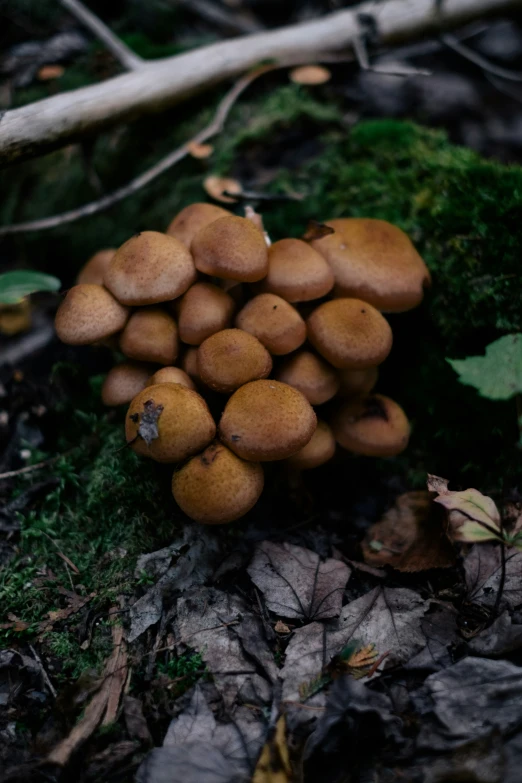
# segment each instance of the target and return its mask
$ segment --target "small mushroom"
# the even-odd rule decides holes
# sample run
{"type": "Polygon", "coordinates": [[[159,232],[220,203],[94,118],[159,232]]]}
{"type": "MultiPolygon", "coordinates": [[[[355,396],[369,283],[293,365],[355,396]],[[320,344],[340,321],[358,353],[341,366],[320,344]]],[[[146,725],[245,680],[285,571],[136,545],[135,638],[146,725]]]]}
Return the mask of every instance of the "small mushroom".
{"type": "Polygon", "coordinates": [[[176,238],[154,231],[144,231],[133,236],[117,250],[104,276],[104,284],[122,304],[137,306],[160,303],[174,299],[183,294],[196,279],[196,270],[189,250],[176,238]]]}
{"type": "Polygon", "coordinates": [[[57,311],[55,322],[55,329],[60,340],[66,344],[75,345],[82,345],[91,344],[105,339],[123,329],[129,316],[128,308],[120,304],[104,287],[93,284],[79,284],[70,289],[57,311]]]}
{"type": "Polygon", "coordinates": [[[202,397],[196,392],[176,383],[160,383],[146,388],[132,400],[126,416],[125,431],[127,444],[137,453],[163,463],[180,462],[204,449],[215,437],[216,427],[206,403],[202,397]]]}
{"type": "Polygon", "coordinates": [[[206,385],[218,392],[229,393],[234,391],[247,382],[268,377],[272,368],[272,359],[265,347],[252,335],[239,329],[225,329],[206,339],[199,347],[197,358],[197,367],[200,378],[206,385]]]}
{"type": "Polygon", "coordinates": [[[257,282],[266,275],[268,262],[267,248],[264,237],[251,220],[236,216],[230,216],[217,219],[202,229],[195,235],[191,245],[191,249],[196,267],[199,271],[218,278],[229,279],[241,282],[257,282]]]}
{"type": "Polygon", "coordinates": [[[312,242],[312,246],[325,257],[333,272],[335,279],[335,296],[359,298],[386,312],[403,312],[415,307],[422,301],[425,287],[429,285],[431,280],[429,271],[407,235],[399,228],[385,221],[367,218],[341,218],[328,221],[326,225],[334,228],[334,233],[312,242]]]}
{"type": "Polygon", "coordinates": [[[231,522],[243,516],[255,505],[261,494],[264,482],[263,468],[258,463],[242,460],[222,444],[214,443],[207,447],[204,452],[194,457],[178,471],[174,473],[172,481],[172,491],[175,499],[180,507],[191,519],[204,524],[223,524],[231,522]]]}
{"type": "Polygon", "coordinates": [[[407,447],[410,433],[410,426],[406,415],[401,407],[391,399],[383,395],[376,394],[363,400],[356,400],[345,403],[333,418],[332,423],[332,428],[336,441],[344,448],[354,453],[368,456],[381,457],[393,456],[401,453],[407,447]]]}
{"type": "Polygon", "coordinates": [[[336,444],[334,436],[331,429],[327,423],[321,420],[318,420],[316,429],[310,441],[298,452],[288,458],[287,463],[298,470],[313,469],[329,461],[335,455],[336,444]]]}
{"type": "Polygon", "coordinates": [[[369,367],[361,370],[347,369],[337,371],[340,382],[340,396],[347,397],[355,397],[353,396],[366,397],[372,392],[377,382],[379,373],[378,367],[369,367]]]}
{"type": "Polygon", "coordinates": [[[210,336],[230,326],[235,308],[235,303],[232,297],[220,288],[212,284],[203,282],[194,284],[183,296],[179,301],[178,320],[179,336],[182,341],[191,345],[199,345],[210,336]]]}
{"type": "Polygon", "coordinates": [[[187,348],[183,354],[181,360],[181,366],[184,372],[195,382],[199,382],[200,380],[197,364],[198,348],[187,348]]]}
{"type": "Polygon", "coordinates": [[[195,385],[187,373],[182,370],[181,368],[169,366],[170,367],[163,367],[155,372],[149,379],[146,385],[148,386],[160,383],[177,383],[190,389],[195,389],[195,385]]]}
{"type": "Polygon", "coordinates": [[[191,204],[180,211],[171,222],[168,227],[166,233],[182,242],[189,249],[194,237],[199,231],[218,218],[232,215],[229,211],[216,205],[202,202],[191,204]]]}
{"type": "Polygon", "coordinates": [[[321,298],[330,292],[334,284],[334,277],[332,271],[324,258],[306,242],[299,239],[287,238],[274,242],[268,249],[268,270],[266,278],[259,285],[259,290],[277,295],[289,302],[303,302],[321,298]]]}
{"type": "Polygon", "coordinates": [[[326,302],[314,310],[307,320],[308,338],[317,351],[335,367],[342,369],[362,369],[380,364],[388,355],[392,346],[392,331],[387,321],[378,310],[366,302],[357,299],[343,298],[326,302]]]}
{"type": "Polygon", "coordinates": [[[77,284],[92,284],[103,285],[104,275],[116,251],[113,247],[99,251],[90,258],[81,269],[77,277],[77,284]]]}
{"type": "Polygon", "coordinates": [[[130,403],[135,396],[146,386],[151,372],[151,366],[135,362],[123,362],[111,368],[108,373],[104,381],[101,392],[102,402],[108,406],[117,406],[130,403]]]}
{"type": "Polygon", "coordinates": [[[314,411],[304,396],[297,390],[283,383],[272,380],[257,380],[246,384],[237,390],[229,399],[222,415],[219,427],[220,436],[223,442],[238,456],[249,461],[271,461],[285,459],[298,451],[308,443],[314,433],[317,421],[314,411]]]}
{"type": "Polygon", "coordinates": [[[177,358],[179,343],[176,323],[170,314],[157,307],[150,307],[135,311],[131,316],[120,338],[120,349],[128,357],[132,359],[151,362],[166,365],[172,365],[177,358]]]}
{"type": "Polygon", "coordinates": [[[300,391],[312,405],[320,405],[331,399],[338,392],[340,385],[338,374],[329,364],[312,352],[303,350],[285,359],[281,365],[276,375],[277,380],[287,384],[300,391]]]}
{"type": "Polygon", "coordinates": [[[255,336],[267,349],[272,355],[282,355],[292,352],[301,346],[306,338],[306,324],[295,308],[282,298],[273,294],[267,293],[256,296],[245,305],[237,315],[235,323],[237,327],[255,336]]]}

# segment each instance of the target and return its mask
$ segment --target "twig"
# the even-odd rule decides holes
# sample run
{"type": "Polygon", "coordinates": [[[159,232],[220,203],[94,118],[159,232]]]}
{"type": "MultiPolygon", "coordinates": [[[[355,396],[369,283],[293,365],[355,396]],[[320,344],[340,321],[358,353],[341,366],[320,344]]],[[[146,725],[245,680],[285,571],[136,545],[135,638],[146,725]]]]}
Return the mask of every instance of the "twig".
{"type": "Polygon", "coordinates": [[[405,66],[399,67],[395,66],[390,68],[386,66],[372,66],[370,63],[364,34],[358,34],[353,39],[353,47],[356,58],[360,68],[365,71],[389,76],[404,77],[415,75],[429,76],[433,73],[428,70],[405,66]]]}
{"type": "Polygon", "coordinates": [[[230,12],[223,7],[216,5],[208,0],[178,0],[179,4],[184,6],[193,13],[197,14],[202,18],[211,23],[232,31],[245,34],[256,32],[261,29],[261,25],[253,19],[249,18],[244,15],[236,15],[230,12]]]}
{"type": "Polygon", "coordinates": [[[11,471],[5,472],[0,474],[0,480],[8,479],[32,472],[40,469],[56,462],[63,455],[59,455],[54,457],[26,467],[11,471]]]}
{"type": "Polygon", "coordinates": [[[442,34],[440,37],[441,41],[448,47],[464,58],[476,65],[484,71],[492,75],[509,81],[522,82],[522,74],[493,64],[489,60],[461,42],[455,36],[448,34],[442,34]]]}
{"type": "MultiPolygon", "coordinates": [[[[184,158],[189,154],[189,145],[194,142],[201,144],[221,132],[228,116],[236,101],[251,83],[260,76],[274,69],[276,66],[263,66],[240,78],[227,93],[219,104],[211,122],[190,140],[169,154],[133,180],[109,194],[99,199],[72,210],[48,218],[0,227],[0,236],[11,234],[54,228],[97,213],[110,207],[141,189],[184,158]]],[[[0,479],[12,475],[4,474],[0,479]]]]}
{"type": "Polygon", "coordinates": [[[43,679],[49,690],[54,699],[57,697],[57,693],[47,673],[42,661],[40,657],[31,644],[28,645],[28,646],[33,656],[40,666],[42,674],[43,679]]]}
{"type": "Polygon", "coordinates": [[[146,62],[132,51],[94,14],[79,0],[61,0],[61,4],[86,27],[101,41],[126,70],[131,71],[142,69],[147,66],[146,62]]]}

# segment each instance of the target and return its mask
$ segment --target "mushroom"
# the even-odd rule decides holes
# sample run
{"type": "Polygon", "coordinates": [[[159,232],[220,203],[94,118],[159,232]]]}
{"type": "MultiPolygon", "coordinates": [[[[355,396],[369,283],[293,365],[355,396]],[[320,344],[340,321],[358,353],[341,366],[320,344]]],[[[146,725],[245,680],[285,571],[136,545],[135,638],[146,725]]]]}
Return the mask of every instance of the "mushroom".
{"type": "Polygon", "coordinates": [[[264,237],[251,220],[236,216],[230,216],[217,219],[202,229],[195,235],[191,245],[191,249],[196,267],[199,271],[219,278],[230,279],[241,282],[257,282],[266,275],[268,261],[267,248],[264,237]]]}
{"type": "Polygon", "coordinates": [[[104,284],[123,305],[143,305],[154,304],[174,299],[183,294],[196,279],[196,271],[190,252],[178,239],[155,231],[145,231],[135,235],[123,244],[116,252],[104,276],[104,284]]]}
{"type": "Polygon", "coordinates": [[[306,324],[295,308],[282,298],[270,293],[257,295],[245,305],[238,314],[235,322],[236,326],[253,335],[274,355],[282,355],[292,352],[301,346],[306,338],[306,324]]]}
{"type": "Polygon", "coordinates": [[[317,351],[335,367],[342,369],[362,369],[380,364],[388,355],[392,346],[392,332],[388,323],[381,313],[371,305],[358,299],[342,298],[326,302],[314,310],[307,320],[308,338],[317,351]]]}
{"type": "Polygon", "coordinates": [[[180,241],[188,248],[190,247],[193,237],[210,223],[219,218],[232,215],[229,211],[219,206],[203,202],[191,204],[180,211],[171,222],[166,230],[166,234],[174,237],[180,241]]]}
{"type": "Polygon", "coordinates": [[[347,369],[337,371],[340,382],[340,396],[368,396],[377,383],[379,372],[377,367],[369,367],[361,370],[347,369]]]}
{"type": "Polygon", "coordinates": [[[137,453],[163,463],[180,462],[204,449],[215,438],[216,426],[204,399],[196,392],[176,383],[160,383],[146,388],[133,399],[126,415],[125,430],[127,444],[137,453]]]}
{"type": "Polygon", "coordinates": [[[81,269],[77,277],[77,284],[83,284],[81,283],[103,285],[104,275],[116,251],[113,247],[99,251],[90,258],[81,269]]]}
{"type": "Polygon", "coordinates": [[[148,380],[147,386],[154,385],[160,383],[177,383],[190,389],[195,389],[195,385],[187,373],[183,370],[177,367],[168,366],[170,367],[163,367],[155,372],[148,380]]]}
{"type": "Polygon", "coordinates": [[[235,303],[231,296],[221,289],[213,284],[201,282],[193,285],[183,296],[179,301],[178,320],[179,336],[182,341],[191,345],[199,345],[210,336],[230,326],[235,308],[235,303]]]}
{"type": "Polygon", "coordinates": [[[289,302],[302,302],[321,298],[330,292],[334,284],[334,277],[332,271],[324,258],[306,242],[299,239],[287,238],[275,242],[268,248],[268,270],[266,278],[259,285],[259,290],[277,295],[289,302]]]}
{"type": "Polygon", "coordinates": [[[429,271],[407,235],[399,228],[385,221],[367,218],[341,218],[328,221],[326,225],[334,228],[334,233],[311,242],[312,246],[325,257],[333,272],[335,279],[335,296],[359,298],[386,312],[403,312],[415,307],[422,301],[424,290],[431,282],[429,271]]]}
{"type": "Polygon", "coordinates": [[[299,451],[287,459],[289,465],[298,470],[304,470],[316,468],[330,460],[335,455],[336,444],[334,436],[330,427],[325,421],[318,420],[316,429],[310,441],[299,451]]]}
{"type": "Polygon", "coordinates": [[[192,380],[196,382],[200,381],[197,365],[198,348],[188,348],[182,356],[181,362],[181,366],[183,370],[192,380]]]}
{"type": "Polygon", "coordinates": [[[312,405],[320,405],[331,399],[339,390],[340,382],[337,372],[321,358],[309,351],[302,350],[284,360],[276,374],[276,379],[299,390],[312,405]]]}
{"type": "Polygon", "coordinates": [[[120,349],[128,357],[136,360],[147,361],[169,366],[175,362],[178,352],[178,336],[176,323],[170,314],[157,307],[150,307],[135,311],[131,316],[120,338],[120,349]]]}
{"type": "Polygon", "coordinates": [[[135,396],[146,386],[151,373],[151,369],[149,365],[135,362],[123,362],[111,368],[108,373],[102,386],[101,394],[102,402],[108,406],[116,406],[130,403],[135,396]]]}
{"type": "Polygon", "coordinates": [[[363,400],[356,400],[345,403],[333,418],[331,423],[334,436],[337,442],[344,448],[354,453],[368,456],[381,457],[393,456],[402,452],[407,446],[410,433],[410,426],[406,415],[401,407],[391,399],[383,395],[376,394],[363,400]]]}
{"type": "Polygon", "coordinates": [[[214,443],[207,447],[204,452],[194,457],[178,471],[174,473],[172,481],[173,496],[180,507],[191,519],[204,524],[225,524],[242,517],[254,506],[261,494],[264,482],[263,468],[258,463],[245,461],[237,456],[222,444],[214,443]]]}
{"type": "Polygon", "coordinates": [[[239,329],[226,329],[215,334],[205,340],[199,347],[197,357],[197,367],[199,376],[204,383],[215,391],[227,393],[234,391],[241,386],[250,381],[265,378],[270,374],[272,367],[272,359],[265,347],[252,335],[239,329]]]}
{"type": "Polygon", "coordinates": [[[91,344],[104,339],[123,329],[129,316],[129,310],[118,302],[104,287],[93,284],[79,284],[70,289],[58,309],[55,321],[55,329],[60,340],[66,344],[75,345],[91,344]]]}
{"type": "Polygon", "coordinates": [[[297,390],[283,383],[272,380],[257,380],[246,384],[237,390],[229,399],[222,415],[219,427],[221,440],[238,456],[249,461],[271,461],[285,459],[298,451],[309,442],[315,430],[317,421],[314,411],[304,396],[297,390]]]}

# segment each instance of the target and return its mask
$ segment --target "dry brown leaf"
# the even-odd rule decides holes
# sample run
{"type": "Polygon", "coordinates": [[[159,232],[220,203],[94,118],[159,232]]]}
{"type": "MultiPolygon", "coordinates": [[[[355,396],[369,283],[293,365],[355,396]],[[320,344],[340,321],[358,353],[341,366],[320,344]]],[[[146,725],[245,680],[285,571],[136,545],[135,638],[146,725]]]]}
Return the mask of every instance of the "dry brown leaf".
{"type": "Polygon", "coordinates": [[[279,620],[275,624],[274,628],[275,632],[281,634],[287,634],[291,633],[291,630],[288,625],[286,625],[283,621],[279,620]]]}
{"type": "Polygon", "coordinates": [[[107,707],[102,726],[108,725],[116,720],[121,697],[124,689],[128,671],[128,666],[126,644],[123,635],[123,628],[119,624],[112,627],[113,649],[113,653],[108,663],[106,671],[109,678],[107,684],[107,707]]]}
{"type": "Polygon", "coordinates": [[[297,84],[310,86],[323,84],[331,79],[331,72],[325,67],[317,65],[307,65],[292,69],[289,75],[291,81],[297,84]]]}
{"type": "Polygon", "coordinates": [[[94,592],[83,598],[73,593],[69,593],[69,605],[65,608],[48,612],[48,619],[41,622],[38,627],[39,633],[38,640],[41,641],[44,634],[51,630],[56,622],[58,622],[67,618],[81,609],[97,594],[94,592]]]}
{"type": "Polygon", "coordinates": [[[441,477],[430,474],[428,474],[427,488],[430,492],[434,492],[442,495],[448,493],[448,485],[449,481],[441,477]]]}
{"type": "Polygon", "coordinates": [[[273,732],[268,738],[262,750],[255,769],[252,779],[252,783],[290,783],[291,779],[291,771],[288,747],[286,737],[286,720],[283,714],[278,719],[273,732]]]}
{"type": "Polygon", "coordinates": [[[37,74],[38,80],[42,81],[46,81],[53,80],[59,78],[64,74],[65,70],[63,66],[59,65],[43,65],[39,70],[37,74]]]}
{"type": "Polygon", "coordinates": [[[189,153],[193,158],[200,159],[205,159],[211,156],[214,149],[213,145],[209,144],[200,144],[192,140],[187,146],[189,153]]]}
{"type": "Polygon", "coordinates": [[[334,229],[327,225],[313,219],[308,222],[306,231],[302,237],[303,241],[310,242],[317,240],[334,233],[334,229]]]}
{"type": "Polygon", "coordinates": [[[395,505],[376,523],[370,527],[362,544],[363,555],[366,563],[373,566],[388,565],[400,571],[413,572],[437,568],[448,568],[455,562],[455,554],[445,532],[444,515],[432,501],[432,495],[426,491],[415,491],[403,494],[397,500],[395,505]]]}
{"type": "Polygon", "coordinates": [[[238,194],[242,193],[242,186],[236,179],[214,176],[212,175],[205,178],[203,186],[208,195],[218,201],[226,203],[234,203],[237,201],[229,195],[225,195],[225,193],[232,194],[238,194]]]}

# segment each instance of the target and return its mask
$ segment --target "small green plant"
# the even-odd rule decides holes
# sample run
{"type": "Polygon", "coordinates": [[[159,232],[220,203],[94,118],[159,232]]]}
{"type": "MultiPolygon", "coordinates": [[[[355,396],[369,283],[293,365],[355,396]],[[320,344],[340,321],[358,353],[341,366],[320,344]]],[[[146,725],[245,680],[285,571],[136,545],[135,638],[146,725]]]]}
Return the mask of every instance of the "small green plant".
{"type": "Polygon", "coordinates": [[[0,275],[0,304],[12,305],[20,303],[26,297],[33,293],[40,292],[54,292],[59,290],[61,286],[61,282],[58,278],[42,273],[30,270],[21,270],[4,273],[0,275]]]}

